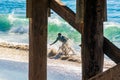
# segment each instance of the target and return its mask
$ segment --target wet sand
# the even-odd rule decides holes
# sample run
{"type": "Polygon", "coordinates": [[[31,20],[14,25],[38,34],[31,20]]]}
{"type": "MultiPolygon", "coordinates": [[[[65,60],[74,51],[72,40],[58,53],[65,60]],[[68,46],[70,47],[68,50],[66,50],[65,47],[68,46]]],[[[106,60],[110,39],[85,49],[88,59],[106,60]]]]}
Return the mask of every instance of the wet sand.
{"type": "MultiPolygon", "coordinates": [[[[20,44],[12,43],[1,42],[0,45],[0,59],[11,60],[13,61],[26,62],[28,63],[29,61],[29,50],[28,45],[24,44],[20,44]]],[[[48,64],[58,64],[56,65],[60,64],[67,65],[72,65],[70,66],[75,65],[76,67],[79,66],[77,67],[81,66],[81,57],[76,55],[72,55],[74,56],[70,56],[70,59],[72,60],[65,59],[67,60],[62,59],[64,60],[60,59],[50,59],[48,56],[48,64]],[[74,59],[78,60],[79,61],[74,61],[74,59]]],[[[104,59],[104,68],[109,68],[116,65],[114,62],[109,59],[104,59]]],[[[49,49],[48,52],[50,51],[49,49]]]]}
{"type": "MultiPolygon", "coordinates": [[[[12,71],[16,70],[18,71],[22,71],[22,73],[16,72],[13,73],[19,73],[19,75],[26,75],[26,76],[22,78],[27,78],[22,80],[27,80],[28,78],[28,71],[29,55],[29,50],[28,45],[15,44],[1,43],[0,46],[0,64],[4,66],[2,67],[1,65],[0,69],[4,69],[3,70],[7,71],[12,69],[12,71]]],[[[68,80],[66,79],[72,80],[74,79],[79,80],[81,76],[81,61],[77,62],[79,61],[72,61],[74,60],[68,61],[68,59],[66,60],[62,60],[61,58],[57,59],[52,59],[54,58],[51,59],[48,57],[47,63],[48,75],[47,75],[49,79],[47,80],[62,80],[60,79],[64,80],[68,80]]],[[[104,70],[106,70],[112,67],[113,66],[117,65],[116,64],[108,59],[105,59],[104,64],[104,70]]],[[[76,57],[72,57],[72,59],[77,58],[81,58],[76,56],[78,55],[73,55],[76,57]]],[[[5,74],[6,74],[6,73],[1,71],[0,75],[5,74]]],[[[16,75],[12,75],[13,77],[16,75]]],[[[6,80],[10,80],[10,79],[6,79],[6,80]]],[[[11,80],[13,79],[15,78],[10,78],[12,79],[11,80]]],[[[10,72],[9,72],[7,73],[12,73],[10,72]]],[[[2,77],[4,76],[7,77],[4,75],[2,77]]],[[[17,80],[16,78],[15,80],[17,80]]],[[[1,80],[3,79],[0,79],[1,80]]],[[[0,77],[1,78],[1,76],[0,77]]]]}

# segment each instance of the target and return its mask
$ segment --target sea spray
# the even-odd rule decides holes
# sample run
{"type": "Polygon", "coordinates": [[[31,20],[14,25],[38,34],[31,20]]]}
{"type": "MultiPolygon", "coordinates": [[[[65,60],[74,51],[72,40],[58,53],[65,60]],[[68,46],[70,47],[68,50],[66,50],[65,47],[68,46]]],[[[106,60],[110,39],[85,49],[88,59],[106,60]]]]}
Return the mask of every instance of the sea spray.
{"type": "Polygon", "coordinates": [[[56,39],[58,33],[62,33],[65,37],[66,36],[73,41],[79,44],[81,43],[81,34],[77,31],[65,21],[61,18],[59,17],[57,18],[49,18],[48,31],[48,40],[50,40],[51,41],[56,39]]]}
{"type": "Polygon", "coordinates": [[[29,26],[28,23],[28,19],[24,18],[15,17],[15,15],[13,11],[11,14],[4,14],[6,15],[1,14],[0,17],[0,40],[2,41],[13,42],[24,43],[28,43],[28,29],[29,31],[28,26],[29,26]]]}

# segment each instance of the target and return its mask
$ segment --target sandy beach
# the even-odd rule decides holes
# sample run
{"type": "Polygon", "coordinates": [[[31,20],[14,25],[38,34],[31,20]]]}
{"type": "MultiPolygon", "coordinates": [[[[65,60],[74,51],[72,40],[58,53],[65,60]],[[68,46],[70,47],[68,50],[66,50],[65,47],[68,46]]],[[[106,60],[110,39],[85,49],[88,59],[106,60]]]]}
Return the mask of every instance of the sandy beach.
{"type": "MultiPolygon", "coordinates": [[[[29,48],[27,44],[21,44],[13,43],[1,42],[0,45],[0,59],[10,60],[22,62],[27,62],[28,64],[29,60],[29,48]]],[[[51,64],[58,63],[65,64],[69,64],[69,63],[73,65],[73,64],[77,66],[80,65],[81,65],[81,59],[80,55],[72,55],[68,58],[72,58],[70,59],[72,60],[66,59],[65,60],[61,58],[55,59],[50,59],[48,56],[47,60],[49,65],[50,62],[51,64]],[[73,60],[76,59],[76,61],[73,60]]],[[[109,59],[106,59],[105,57],[104,62],[104,67],[108,67],[108,68],[115,65],[115,63],[109,59]]],[[[54,51],[50,48],[48,49],[48,53],[47,53],[49,56],[50,52],[51,51],[56,52],[57,53],[54,49],[54,51]]]]}
{"type": "MultiPolygon", "coordinates": [[[[14,74],[12,74],[13,79],[12,77],[11,79],[11,77],[6,78],[5,80],[12,80],[12,79],[17,80],[19,79],[15,79],[14,78],[16,76],[16,74],[17,73],[20,73],[18,74],[17,75],[18,75],[22,76],[21,78],[23,80],[27,80],[28,78],[28,70],[29,56],[29,52],[28,45],[12,44],[1,43],[0,46],[0,65],[3,65],[0,67],[0,71],[1,69],[7,71],[5,70],[9,71],[10,70],[15,71],[14,74]],[[22,71],[21,73],[19,72],[18,71],[22,71]],[[16,69],[17,71],[16,73],[16,69]],[[25,75],[23,76],[22,75],[25,75]]],[[[76,79],[74,80],[79,80],[80,76],[81,78],[81,59],[77,59],[80,60],[79,63],[76,59],[74,62],[74,58],[79,58],[77,57],[72,57],[73,60],[67,60],[69,59],[63,60],[61,58],[57,59],[50,59],[48,56],[47,65],[48,73],[47,75],[49,79],[47,80],[62,80],[60,79],[65,80],[71,80],[76,79]]],[[[104,70],[106,70],[113,66],[115,66],[115,63],[109,60],[110,59],[105,59],[104,66],[104,70]]],[[[1,75],[1,74],[4,76],[0,76],[0,78],[0,80],[3,80],[5,79],[2,79],[1,78],[6,77],[5,75],[2,74],[5,74],[11,74],[11,72],[7,72],[1,71],[0,75],[1,75]]]]}
{"type": "MultiPolygon", "coordinates": [[[[28,69],[29,57],[29,53],[28,48],[24,48],[27,46],[25,45],[21,45],[20,47],[20,44],[16,44],[12,45],[14,44],[5,43],[1,43],[0,46],[0,65],[3,65],[1,66],[0,67],[0,71],[1,69],[0,76],[0,80],[28,80],[28,69]],[[18,76],[18,78],[15,77],[18,76]]],[[[79,80],[79,79],[81,76],[81,65],[77,63],[68,61],[66,60],[55,59],[51,59],[47,58],[48,59],[47,62],[47,67],[48,73],[47,71],[48,80],[71,80],[76,79],[74,80],[79,80]]]]}

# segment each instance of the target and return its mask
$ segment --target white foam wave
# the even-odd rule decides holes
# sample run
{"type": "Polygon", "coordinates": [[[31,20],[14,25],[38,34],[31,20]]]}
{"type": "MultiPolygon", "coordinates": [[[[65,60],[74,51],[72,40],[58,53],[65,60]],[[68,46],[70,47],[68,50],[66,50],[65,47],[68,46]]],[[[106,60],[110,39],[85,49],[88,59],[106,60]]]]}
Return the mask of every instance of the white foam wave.
{"type": "Polygon", "coordinates": [[[63,23],[62,22],[58,17],[54,18],[48,18],[49,23],[54,23],[59,26],[63,23]]]}
{"type": "Polygon", "coordinates": [[[66,27],[70,27],[68,28],[72,31],[76,31],[75,30],[72,26],[71,28],[71,25],[70,25],[64,20],[58,16],[54,16],[56,17],[48,18],[48,22],[51,24],[56,24],[58,28],[59,27],[63,26],[66,27]]]}
{"type": "Polygon", "coordinates": [[[14,10],[12,13],[8,15],[8,19],[12,24],[13,22],[13,21],[17,20],[13,17],[14,15],[14,10]]]}
{"type": "Polygon", "coordinates": [[[11,42],[6,40],[0,39],[0,43],[4,43],[14,45],[14,46],[19,45],[30,45],[27,43],[23,43],[15,42],[11,42]]]}
{"type": "Polygon", "coordinates": [[[10,31],[8,32],[11,33],[17,33],[21,34],[28,33],[28,27],[24,27],[21,26],[17,27],[12,27],[10,31]]]}
{"type": "Polygon", "coordinates": [[[7,42],[14,43],[24,43],[28,44],[29,43],[28,38],[28,34],[17,34],[11,33],[8,33],[4,34],[0,34],[1,38],[0,36],[0,42],[4,42],[9,43],[7,42]]]}
{"type": "Polygon", "coordinates": [[[16,15],[14,9],[11,14],[8,15],[8,21],[9,19],[11,26],[12,24],[12,28],[8,31],[11,33],[18,33],[23,34],[24,33],[28,33],[28,28],[29,24],[28,19],[24,18],[20,18],[15,16],[16,15]]]}
{"type": "Polygon", "coordinates": [[[120,23],[116,22],[104,22],[104,29],[108,28],[109,27],[116,27],[120,28],[120,23]]]}

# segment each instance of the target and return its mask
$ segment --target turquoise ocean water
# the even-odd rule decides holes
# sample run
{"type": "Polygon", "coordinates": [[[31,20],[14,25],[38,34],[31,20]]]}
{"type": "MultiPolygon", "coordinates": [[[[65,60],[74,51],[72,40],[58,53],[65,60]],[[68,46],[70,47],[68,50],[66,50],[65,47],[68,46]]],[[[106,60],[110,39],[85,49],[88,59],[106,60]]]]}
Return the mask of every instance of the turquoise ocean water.
{"type": "MultiPolygon", "coordinates": [[[[24,0],[0,0],[0,41],[16,42],[19,43],[28,43],[28,30],[29,26],[28,22],[29,22],[27,18],[26,17],[26,1],[24,0]]],[[[108,21],[104,23],[104,36],[106,37],[115,44],[120,47],[119,44],[120,46],[120,0],[108,0],[107,3],[107,7],[108,21]]],[[[77,45],[81,43],[81,35],[66,22],[54,12],[52,10],[53,14],[52,13],[50,18],[49,16],[48,23],[48,41],[49,43],[55,40],[57,36],[57,33],[60,32],[64,35],[71,39],[77,45]]],[[[76,1],[74,0],[62,0],[63,2],[75,12],[76,6],[75,8],[76,1]]]]}

